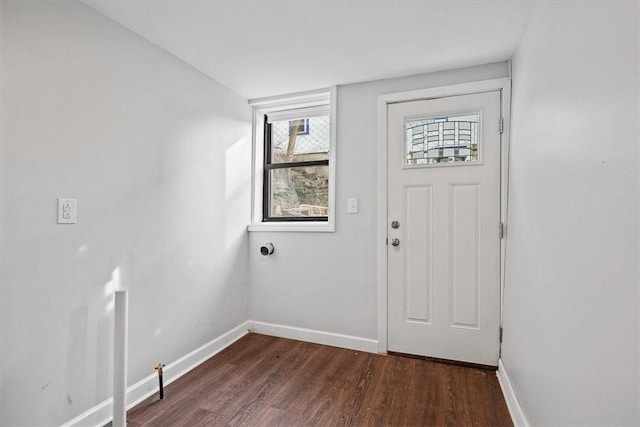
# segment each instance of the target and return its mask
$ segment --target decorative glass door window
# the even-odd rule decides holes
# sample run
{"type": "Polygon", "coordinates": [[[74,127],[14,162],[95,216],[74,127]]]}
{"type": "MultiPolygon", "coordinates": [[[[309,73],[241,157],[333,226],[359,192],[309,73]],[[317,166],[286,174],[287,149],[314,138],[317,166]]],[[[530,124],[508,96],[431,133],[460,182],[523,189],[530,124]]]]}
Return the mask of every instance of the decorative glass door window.
{"type": "Polygon", "coordinates": [[[451,163],[476,162],[480,160],[479,134],[478,130],[480,113],[476,112],[462,115],[405,120],[405,165],[430,165],[451,163]]]}

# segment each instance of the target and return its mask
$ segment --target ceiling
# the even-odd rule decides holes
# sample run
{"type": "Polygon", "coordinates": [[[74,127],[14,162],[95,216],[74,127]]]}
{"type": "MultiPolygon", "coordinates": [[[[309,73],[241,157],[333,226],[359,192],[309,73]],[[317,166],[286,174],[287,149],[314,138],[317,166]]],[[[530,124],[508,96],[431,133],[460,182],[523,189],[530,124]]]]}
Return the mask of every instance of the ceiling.
{"type": "Polygon", "coordinates": [[[238,0],[234,1],[210,0],[82,0],[88,5],[176,56],[244,97],[249,99],[315,89],[336,85],[388,78],[501,61],[511,58],[526,28],[535,5],[535,0],[451,0],[445,1],[339,0],[238,0]]]}

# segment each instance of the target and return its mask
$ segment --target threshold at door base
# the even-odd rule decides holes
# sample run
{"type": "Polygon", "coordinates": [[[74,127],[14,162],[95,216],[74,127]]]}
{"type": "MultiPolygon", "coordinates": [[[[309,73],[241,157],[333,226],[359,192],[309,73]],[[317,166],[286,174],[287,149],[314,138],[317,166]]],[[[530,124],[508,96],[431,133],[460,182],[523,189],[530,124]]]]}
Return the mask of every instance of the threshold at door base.
{"type": "Polygon", "coordinates": [[[397,352],[388,351],[388,355],[391,355],[404,357],[424,360],[439,363],[461,366],[473,368],[493,371],[497,371],[499,367],[489,365],[479,364],[468,362],[451,360],[425,356],[409,354],[397,352]]]}

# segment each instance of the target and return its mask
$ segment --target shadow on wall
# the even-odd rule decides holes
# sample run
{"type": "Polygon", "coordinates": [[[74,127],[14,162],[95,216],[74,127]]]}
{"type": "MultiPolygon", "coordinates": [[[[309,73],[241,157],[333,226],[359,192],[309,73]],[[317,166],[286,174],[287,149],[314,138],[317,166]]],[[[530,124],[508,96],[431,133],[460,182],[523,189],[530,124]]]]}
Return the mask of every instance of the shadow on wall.
{"type": "Polygon", "coordinates": [[[247,189],[251,189],[251,175],[250,171],[237,166],[246,163],[248,159],[251,159],[251,143],[249,139],[243,139],[237,141],[225,151],[225,209],[226,213],[225,224],[225,249],[229,250],[241,238],[246,234],[249,215],[251,207],[250,202],[247,198],[247,189]]]}

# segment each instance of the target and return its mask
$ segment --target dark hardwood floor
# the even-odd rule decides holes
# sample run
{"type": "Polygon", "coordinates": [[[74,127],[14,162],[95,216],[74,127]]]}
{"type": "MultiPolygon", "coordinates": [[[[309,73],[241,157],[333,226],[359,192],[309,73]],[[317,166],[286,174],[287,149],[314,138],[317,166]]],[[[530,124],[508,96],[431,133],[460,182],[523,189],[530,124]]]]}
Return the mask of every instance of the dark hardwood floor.
{"type": "Polygon", "coordinates": [[[494,372],[399,356],[383,356],[256,334],[250,334],[165,388],[165,400],[159,400],[157,394],[144,401],[128,412],[128,426],[371,426],[512,426],[511,420],[494,372]]]}

